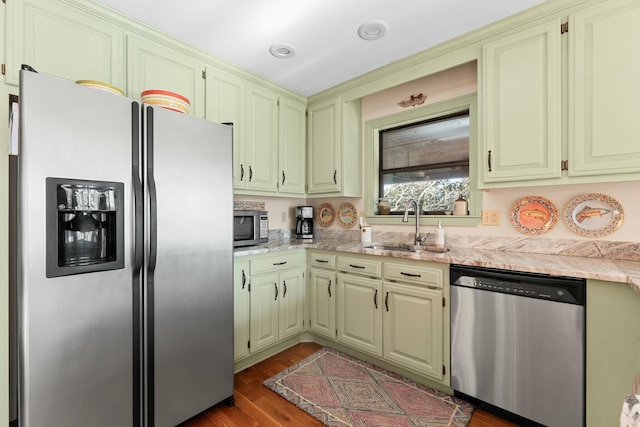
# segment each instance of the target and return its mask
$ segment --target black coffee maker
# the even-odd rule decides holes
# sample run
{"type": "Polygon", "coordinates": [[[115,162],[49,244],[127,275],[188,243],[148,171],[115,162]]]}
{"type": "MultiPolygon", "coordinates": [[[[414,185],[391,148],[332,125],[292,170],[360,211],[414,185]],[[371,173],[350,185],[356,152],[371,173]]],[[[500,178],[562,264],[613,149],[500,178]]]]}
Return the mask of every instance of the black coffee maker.
{"type": "Polygon", "coordinates": [[[313,239],[313,216],[314,218],[313,206],[297,206],[296,209],[296,232],[297,238],[304,239],[313,239]]]}

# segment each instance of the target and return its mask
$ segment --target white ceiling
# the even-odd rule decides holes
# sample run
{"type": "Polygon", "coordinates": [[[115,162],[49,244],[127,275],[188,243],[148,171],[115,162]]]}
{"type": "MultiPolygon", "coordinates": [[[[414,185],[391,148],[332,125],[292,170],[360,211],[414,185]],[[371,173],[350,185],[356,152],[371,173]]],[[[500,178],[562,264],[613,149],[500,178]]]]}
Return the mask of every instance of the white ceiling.
{"type": "Polygon", "coordinates": [[[388,64],[540,3],[546,0],[179,0],[96,0],[177,38],[187,42],[302,95],[309,96],[388,64]],[[365,41],[358,37],[357,30],[363,22],[382,19],[389,25],[385,35],[381,40],[365,41]],[[276,43],[289,43],[297,49],[295,56],[288,59],[278,59],[269,54],[269,47],[276,43]]]}

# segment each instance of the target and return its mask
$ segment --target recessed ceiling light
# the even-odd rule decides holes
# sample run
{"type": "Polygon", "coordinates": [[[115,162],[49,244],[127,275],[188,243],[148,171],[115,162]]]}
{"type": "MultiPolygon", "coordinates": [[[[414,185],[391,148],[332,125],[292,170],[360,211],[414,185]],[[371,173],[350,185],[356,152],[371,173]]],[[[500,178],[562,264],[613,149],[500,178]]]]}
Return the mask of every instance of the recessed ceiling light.
{"type": "Polygon", "coordinates": [[[269,49],[270,53],[275,57],[281,59],[286,59],[295,56],[296,51],[294,46],[288,43],[277,43],[271,45],[269,49]]]}
{"type": "Polygon", "coordinates": [[[371,21],[368,21],[362,24],[358,29],[358,33],[359,37],[365,40],[377,40],[381,38],[385,35],[388,28],[388,24],[384,21],[380,20],[375,20],[371,21]]]}

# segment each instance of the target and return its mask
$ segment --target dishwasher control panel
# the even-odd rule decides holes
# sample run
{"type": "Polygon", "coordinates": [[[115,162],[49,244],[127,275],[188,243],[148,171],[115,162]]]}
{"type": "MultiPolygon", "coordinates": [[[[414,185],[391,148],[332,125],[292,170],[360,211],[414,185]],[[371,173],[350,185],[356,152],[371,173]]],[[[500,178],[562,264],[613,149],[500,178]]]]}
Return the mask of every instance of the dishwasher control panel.
{"type": "Polygon", "coordinates": [[[479,289],[489,291],[572,304],[584,305],[585,279],[561,277],[538,274],[514,272],[502,270],[461,266],[451,266],[451,285],[479,289]]]}

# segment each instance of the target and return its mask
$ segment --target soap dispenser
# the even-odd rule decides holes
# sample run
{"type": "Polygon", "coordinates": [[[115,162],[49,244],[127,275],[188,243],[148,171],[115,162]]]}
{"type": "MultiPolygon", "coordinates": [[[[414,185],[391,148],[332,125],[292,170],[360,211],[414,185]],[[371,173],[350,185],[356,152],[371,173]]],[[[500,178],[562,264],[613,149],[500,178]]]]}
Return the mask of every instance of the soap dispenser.
{"type": "Polygon", "coordinates": [[[439,221],[437,227],[435,231],[435,246],[439,248],[444,248],[445,235],[445,231],[441,224],[441,221],[439,221]]]}

